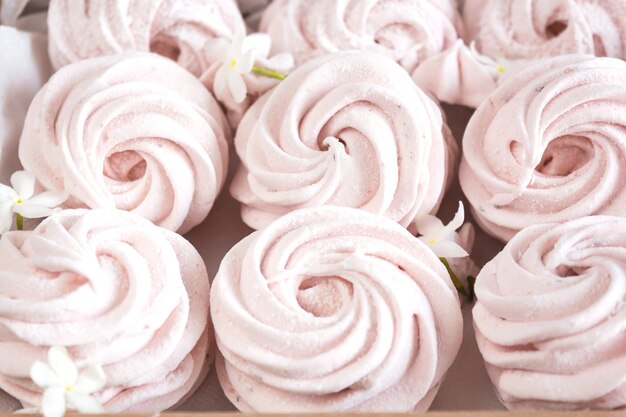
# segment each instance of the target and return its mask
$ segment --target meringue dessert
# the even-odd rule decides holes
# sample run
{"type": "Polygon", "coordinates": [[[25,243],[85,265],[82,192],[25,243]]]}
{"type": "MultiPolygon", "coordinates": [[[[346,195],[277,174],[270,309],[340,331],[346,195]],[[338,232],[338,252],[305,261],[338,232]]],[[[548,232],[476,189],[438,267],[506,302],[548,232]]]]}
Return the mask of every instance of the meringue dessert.
{"type": "Polygon", "coordinates": [[[450,47],[443,51],[428,58],[417,67],[411,76],[417,85],[434,96],[439,100],[447,103],[463,105],[469,107],[476,108],[494,91],[498,84],[499,74],[502,70],[495,61],[488,63],[481,61],[479,56],[464,44],[463,40],[459,39],[450,47]]]}
{"type": "Polygon", "coordinates": [[[158,412],[174,406],[193,392],[206,374],[210,361],[208,357],[213,337],[208,317],[209,281],[203,260],[191,244],[175,233],[155,226],[138,216],[121,210],[99,209],[95,210],[65,210],[46,219],[32,231],[8,232],[0,240],[0,388],[16,398],[26,407],[37,407],[41,401],[41,389],[30,380],[29,371],[34,361],[44,359],[49,346],[66,347],[79,366],[101,365],[106,376],[106,387],[95,394],[106,412],[158,412]]]}
{"type": "Polygon", "coordinates": [[[611,216],[591,216],[559,224],[547,224],[528,227],[517,234],[496,257],[485,266],[477,278],[476,289],[477,303],[473,311],[477,343],[486,362],[488,372],[502,402],[511,410],[553,409],[557,410],[624,409],[626,405],[626,307],[624,301],[626,290],[626,218],[611,216]]]}
{"type": "Polygon", "coordinates": [[[540,223],[560,223],[573,219],[596,214],[624,216],[626,205],[626,106],[622,98],[626,93],[626,63],[622,60],[581,55],[571,55],[546,59],[505,79],[502,83],[477,110],[469,121],[463,140],[463,157],[459,174],[461,186],[473,209],[474,217],[485,231],[506,242],[520,229],[540,223]]]}
{"type": "Polygon", "coordinates": [[[603,0],[599,1],[579,0],[556,1],[536,0],[465,0],[464,9],[464,18],[468,28],[468,39],[476,41],[478,49],[483,53],[493,57],[516,59],[523,58],[528,59],[569,54],[589,54],[626,59],[626,3],[622,0],[603,0]]]}
{"type": "Polygon", "coordinates": [[[429,56],[450,47],[463,31],[462,20],[457,10],[456,0],[375,0],[371,1],[353,0],[274,0],[264,13],[260,25],[260,31],[268,33],[272,37],[273,45],[272,52],[290,52],[298,65],[323,54],[349,50],[365,50],[385,55],[402,65],[407,71],[412,72],[420,62],[429,56]]]}
{"type": "Polygon", "coordinates": [[[230,128],[222,111],[213,97],[194,76],[170,60],[154,54],[131,53],[90,59],[67,66],[56,72],[35,97],[29,108],[19,146],[19,157],[25,169],[35,174],[39,183],[47,190],[68,192],[70,198],[65,205],[71,208],[116,208],[134,212],[167,229],[185,233],[205,219],[224,182],[227,170],[230,128]]]}
{"type": "Polygon", "coordinates": [[[236,31],[245,31],[245,24],[235,0],[149,0],[86,0],[82,1],[68,0],[51,0],[48,13],[49,53],[55,69],[84,59],[135,51],[142,52],[153,52],[172,59],[198,77],[210,64],[202,52],[205,41],[215,38],[231,39],[236,31]]]}
{"type": "Polygon", "coordinates": [[[446,179],[453,172],[453,145],[447,146],[446,141],[454,142],[436,104],[418,88],[407,73],[397,64],[384,56],[368,52],[355,51],[329,54],[311,61],[298,68],[276,87],[257,101],[243,117],[235,138],[235,147],[241,163],[231,186],[231,194],[243,204],[242,216],[245,223],[255,229],[262,228],[285,213],[301,208],[326,205],[354,207],[386,216],[406,227],[421,213],[429,213],[436,210],[441,200],[446,179]]]}
{"type": "Polygon", "coordinates": [[[430,249],[398,224],[384,217],[354,209],[328,206],[295,211],[240,241],[223,259],[211,290],[211,312],[219,353],[216,363],[219,380],[226,395],[239,410],[246,412],[393,412],[426,411],[437,392],[441,381],[457,354],[462,339],[462,319],[458,295],[443,265],[430,249]]]}

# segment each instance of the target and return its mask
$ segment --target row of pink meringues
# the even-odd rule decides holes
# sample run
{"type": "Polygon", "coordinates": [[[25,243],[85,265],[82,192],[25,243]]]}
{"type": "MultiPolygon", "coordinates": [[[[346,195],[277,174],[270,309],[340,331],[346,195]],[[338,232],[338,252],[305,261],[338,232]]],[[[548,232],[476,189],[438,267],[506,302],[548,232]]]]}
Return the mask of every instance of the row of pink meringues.
{"type": "MultiPolygon", "coordinates": [[[[234,143],[242,163],[231,188],[247,224],[264,229],[241,242],[225,257],[211,294],[211,314],[219,350],[217,366],[223,389],[238,408],[250,411],[403,411],[427,409],[457,351],[461,336],[460,308],[454,288],[436,256],[404,230],[418,215],[436,211],[456,164],[456,146],[436,105],[393,60],[368,52],[345,52],[309,59],[254,104],[245,103],[237,132],[234,143]],[[364,212],[322,206],[360,207],[364,212]]],[[[208,275],[196,251],[180,237],[114,207],[136,213],[165,228],[183,233],[204,220],[225,180],[231,128],[218,102],[195,77],[166,59],[147,54],[126,54],[77,62],[59,70],[33,100],[20,142],[20,160],[44,188],[70,193],[67,207],[102,207],[106,210],[61,212],[32,231],[8,233],[0,240],[1,316],[6,335],[3,345],[11,362],[0,366],[0,385],[27,406],[38,405],[41,390],[28,379],[29,364],[45,355],[46,346],[67,346],[78,361],[103,364],[109,383],[97,396],[109,411],[154,411],[169,408],[184,399],[200,381],[209,362],[208,275]]],[[[479,344],[502,400],[511,408],[624,408],[624,343],[625,225],[619,217],[583,217],[600,214],[622,216],[626,207],[623,102],[626,68],[623,60],[578,55],[548,59],[501,80],[464,45],[458,41],[434,58],[453,65],[432,64],[438,78],[425,82],[433,87],[487,73],[485,85],[466,84],[487,98],[471,120],[464,138],[460,180],[482,227],[505,241],[522,230],[479,275],[476,289],[479,300],[474,312],[479,344]],[[466,56],[482,72],[458,71],[466,56]]],[[[51,21],[51,31],[97,12],[60,8],[73,16],[51,21]]],[[[91,47],[102,55],[96,36],[72,36],[73,48],[91,47]]],[[[273,8],[279,27],[286,20],[279,7],[303,10],[298,1],[278,1],[273,8]]],[[[172,56],[167,36],[149,39],[151,50],[172,56]]],[[[283,29],[273,39],[294,41],[293,49],[309,43],[283,29]]],[[[378,45],[389,43],[394,31],[381,33],[378,45]]],[[[179,50],[178,61],[198,50],[179,50]]],[[[408,70],[411,61],[396,59],[408,70]]],[[[609,1],[606,11],[620,10],[609,1]]]]}

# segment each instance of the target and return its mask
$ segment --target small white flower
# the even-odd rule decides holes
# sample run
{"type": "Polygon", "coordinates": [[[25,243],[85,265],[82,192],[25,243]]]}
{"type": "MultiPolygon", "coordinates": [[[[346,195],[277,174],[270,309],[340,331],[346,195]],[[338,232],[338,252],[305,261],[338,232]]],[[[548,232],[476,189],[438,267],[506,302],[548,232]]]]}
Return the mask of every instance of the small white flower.
{"type": "Polygon", "coordinates": [[[62,417],[68,407],[83,413],[102,413],[103,409],[99,401],[90,395],[101,390],[106,385],[106,379],[102,366],[92,366],[84,369],[79,373],[76,366],[69,356],[65,348],[51,347],[48,352],[48,363],[35,361],[31,368],[30,375],[35,384],[44,389],[41,404],[41,411],[44,417],[62,417]]]}
{"type": "Polygon", "coordinates": [[[4,233],[10,230],[13,218],[13,212],[25,218],[37,218],[46,217],[54,213],[57,207],[67,199],[67,195],[62,193],[47,191],[34,196],[36,178],[32,173],[25,171],[18,171],[13,174],[10,179],[12,188],[6,185],[0,184],[0,234],[4,233]]]}
{"type": "Polygon", "coordinates": [[[498,76],[505,74],[507,70],[507,66],[505,62],[499,62],[492,58],[488,56],[484,55],[477,51],[475,41],[472,41],[469,46],[469,48],[476,61],[490,69],[493,75],[498,76]]]}
{"type": "Polygon", "coordinates": [[[428,245],[439,258],[456,258],[469,256],[466,250],[457,243],[455,238],[456,232],[464,223],[464,208],[462,202],[459,202],[459,207],[453,219],[449,224],[444,226],[440,219],[431,215],[425,215],[418,218],[415,223],[419,234],[422,235],[418,238],[428,245]]]}
{"type": "Polygon", "coordinates": [[[213,88],[216,94],[223,96],[227,94],[225,90],[229,89],[236,103],[243,102],[247,94],[247,87],[244,79],[242,75],[250,73],[254,65],[255,53],[253,48],[245,48],[246,39],[245,34],[239,30],[235,34],[232,43],[221,38],[209,41],[204,47],[209,57],[215,57],[213,58],[222,64],[216,73],[213,88]]]}

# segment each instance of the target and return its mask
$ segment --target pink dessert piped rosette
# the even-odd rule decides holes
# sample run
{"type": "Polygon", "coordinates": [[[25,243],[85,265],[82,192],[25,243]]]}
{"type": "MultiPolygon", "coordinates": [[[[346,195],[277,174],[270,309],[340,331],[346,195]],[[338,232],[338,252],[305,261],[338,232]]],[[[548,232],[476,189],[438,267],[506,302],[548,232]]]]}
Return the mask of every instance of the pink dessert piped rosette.
{"type": "Polygon", "coordinates": [[[297,66],[321,54],[349,50],[366,50],[386,55],[399,63],[408,71],[413,71],[417,65],[427,57],[450,47],[462,32],[462,20],[458,14],[456,0],[274,0],[266,10],[260,23],[260,31],[268,33],[272,38],[272,53],[287,52],[293,55],[297,66]]]}
{"type": "Polygon", "coordinates": [[[282,215],[300,208],[325,205],[349,206],[384,215],[407,227],[419,213],[429,213],[437,208],[441,199],[446,178],[453,170],[453,146],[446,146],[446,137],[451,138],[438,106],[418,88],[407,73],[393,61],[381,55],[362,51],[327,54],[299,67],[275,88],[258,100],[243,117],[235,139],[236,150],[242,162],[231,186],[231,194],[243,204],[242,215],[244,222],[254,228],[261,228],[282,215]]]}
{"type": "Polygon", "coordinates": [[[412,77],[418,86],[434,95],[438,100],[452,104],[457,104],[475,108],[479,106],[496,88],[498,81],[498,75],[495,60],[492,66],[479,61],[479,57],[459,39],[452,46],[438,54],[432,56],[421,63],[413,73],[412,77]]]}
{"type": "Polygon", "coordinates": [[[506,79],[478,109],[468,124],[463,140],[463,157],[459,175],[463,191],[472,205],[476,220],[486,231],[504,241],[508,240],[518,231],[532,224],[558,222],[596,214],[624,216],[626,212],[626,78],[626,62],[617,59],[575,55],[547,59],[506,79]]]}
{"type": "Polygon", "coordinates": [[[130,54],[96,58],[75,63],[58,71],[35,97],[29,109],[20,142],[19,156],[24,168],[35,174],[39,183],[46,189],[67,192],[70,196],[66,207],[117,208],[134,212],[165,228],[183,233],[200,223],[207,215],[224,182],[227,169],[230,128],[217,102],[195,77],[173,62],[154,54],[130,54]]]}
{"type": "Polygon", "coordinates": [[[237,30],[245,31],[245,24],[235,0],[103,0],[87,0],[83,1],[67,0],[51,0],[48,14],[49,44],[50,59],[56,69],[80,60],[99,56],[117,54],[134,51],[146,52],[151,51],[172,59],[198,77],[211,64],[202,53],[205,42],[210,39],[219,38],[231,39],[237,30]]]}
{"type": "Polygon", "coordinates": [[[94,395],[108,412],[157,412],[170,408],[192,393],[204,376],[209,366],[213,336],[208,317],[209,280],[202,258],[186,240],[173,232],[157,227],[140,217],[123,211],[100,209],[96,210],[67,210],[49,217],[33,231],[6,233],[0,242],[0,388],[21,401],[26,408],[39,406],[42,391],[29,377],[30,368],[36,360],[44,360],[49,347],[66,347],[79,367],[101,365],[106,376],[106,387],[94,395]]]}
{"type": "Polygon", "coordinates": [[[390,412],[423,411],[428,408],[458,351],[462,336],[462,319],[458,296],[443,265],[429,248],[396,223],[386,218],[354,209],[335,207],[321,207],[295,211],[241,241],[224,258],[213,284],[211,294],[211,313],[220,354],[216,363],[219,380],[226,395],[238,409],[248,412],[390,412]]]}
{"type": "Polygon", "coordinates": [[[624,409],[626,405],[626,259],[626,219],[612,216],[591,216],[564,223],[533,226],[519,232],[494,259],[485,266],[477,278],[475,289],[478,302],[473,311],[478,346],[486,362],[488,372],[502,402],[511,410],[550,409],[568,410],[583,409],[624,409]]]}
{"type": "Polygon", "coordinates": [[[475,40],[481,53],[498,58],[521,59],[530,59],[574,53],[621,58],[626,58],[626,3],[622,0],[557,0],[553,1],[541,0],[465,0],[464,17],[468,28],[469,38],[475,40]]]}

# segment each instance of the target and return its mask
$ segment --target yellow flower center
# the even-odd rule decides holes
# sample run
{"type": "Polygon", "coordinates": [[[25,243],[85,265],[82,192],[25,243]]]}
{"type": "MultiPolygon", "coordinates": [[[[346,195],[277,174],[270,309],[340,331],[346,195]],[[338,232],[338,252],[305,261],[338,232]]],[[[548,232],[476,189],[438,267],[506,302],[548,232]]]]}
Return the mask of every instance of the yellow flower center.
{"type": "Polygon", "coordinates": [[[24,203],[24,200],[22,196],[16,196],[14,200],[14,204],[20,205],[24,203]]]}
{"type": "Polygon", "coordinates": [[[505,73],[506,69],[503,65],[498,65],[496,69],[498,73],[502,74],[505,73]]]}
{"type": "Polygon", "coordinates": [[[430,239],[428,242],[429,245],[432,246],[436,244],[437,243],[437,239],[433,238],[434,239],[430,239]]]}
{"type": "Polygon", "coordinates": [[[66,384],[64,387],[64,392],[67,393],[73,391],[73,387],[74,388],[72,384],[66,384]]]}
{"type": "Polygon", "coordinates": [[[230,63],[230,65],[231,69],[235,69],[237,65],[237,60],[234,58],[233,58],[230,63]]]}

